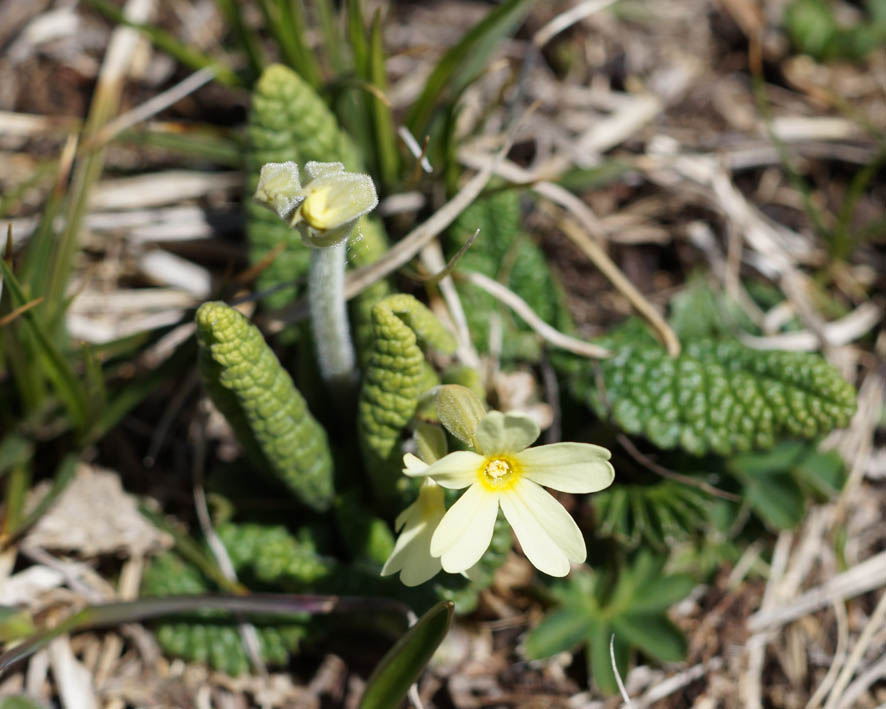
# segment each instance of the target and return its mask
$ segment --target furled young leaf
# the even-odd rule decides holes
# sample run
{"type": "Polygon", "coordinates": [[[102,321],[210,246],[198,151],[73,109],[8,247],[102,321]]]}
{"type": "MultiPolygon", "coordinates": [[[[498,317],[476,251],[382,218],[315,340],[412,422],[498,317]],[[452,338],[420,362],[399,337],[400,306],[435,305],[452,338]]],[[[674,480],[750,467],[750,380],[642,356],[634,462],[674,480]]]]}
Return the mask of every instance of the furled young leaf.
{"type": "MultiPolygon", "coordinates": [[[[190,618],[178,617],[156,623],[155,631],[159,644],[167,653],[195,662],[206,662],[216,669],[231,675],[243,674],[249,670],[249,661],[235,620],[228,615],[217,611],[203,611],[190,618]]],[[[142,596],[159,596],[206,593],[212,590],[211,585],[195,567],[185,562],[173,552],[168,552],[153,560],[146,569],[142,583],[142,596]]],[[[248,619],[256,626],[262,658],[266,663],[281,665],[287,662],[290,654],[296,650],[305,633],[306,616],[297,615],[282,617],[255,616],[248,619]]]]}
{"type": "MultiPolygon", "coordinates": [[[[562,290],[554,277],[540,248],[520,229],[521,219],[520,194],[513,189],[498,189],[477,200],[458,217],[450,228],[447,243],[449,257],[453,256],[479,228],[479,236],[457,263],[456,269],[477,272],[499,281],[516,293],[546,322],[561,329],[568,329],[571,325],[562,290]]],[[[474,345],[482,352],[490,351],[490,336],[494,331],[494,323],[501,324],[501,354],[504,359],[538,359],[540,352],[539,337],[520,319],[488,293],[471,284],[459,284],[458,289],[465,311],[474,345]]]]}
{"type": "Polygon", "coordinates": [[[689,574],[663,574],[665,559],[642,550],[629,564],[622,567],[614,585],[607,583],[606,575],[600,572],[580,571],[554,586],[554,594],[560,603],[560,608],[550,613],[527,637],[525,648],[529,658],[539,658],[574,649],[579,644],[587,644],[587,659],[591,678],[602,691],[609,693],[617,692],[617,685],[612,671],[609,650],[610,637],[614,634],[616,662],[623,677],[626,673],[631,649],[636,648],[649,656],[664,662],[677,661],[685,656],[686,642],[681,632],[666,616],[667,609],[690,593],[694,583],[689,574]]]}
{"type": "Polygon", "coordinates": [[[372,308],[373,340],[358,404],[358,430],[365,463],[369,471],[376,496],[382,501],[396,498],[396,485],[402,468],[399,441],[404,428],[414,415],[422,390],[425,371],[424,355],[418,345],[419,340],[435,349],[445,352],[454,352],[455,340],[427,308],[411,295],[395,294],[382,299],[372,308]]]}
{"type": "Polygon", "coordinates": [[[332,461],[326,433],[309,412],[304,400],[258,330],[239,312],[221,302],[207,302],[198,309],[196,316],[200,372],[204,386],[217,407],[228,420],[249,457],[258,470],[266,472],[285,484],[303,503],[317,510],[327,510],[333,496],[332,461]]]}
{"type": "Polygon", "coordinates": [[[684,340],[682,353],[672,359],[640,323],[630,321],[597,342],[616,353],[598,366],[572,359],[569,383],[577,397],[586,399],[599,416],[613,419],[621,428],[632,434],[642,434],[662,449],[680,447],[697,456],[712,451],[721,455],[772,447],[780,436],[812,438],[848,424],[856,405],[855,390],[820,356],[806,353],[751,350],[732,338],[702,338],[684,340]]]}

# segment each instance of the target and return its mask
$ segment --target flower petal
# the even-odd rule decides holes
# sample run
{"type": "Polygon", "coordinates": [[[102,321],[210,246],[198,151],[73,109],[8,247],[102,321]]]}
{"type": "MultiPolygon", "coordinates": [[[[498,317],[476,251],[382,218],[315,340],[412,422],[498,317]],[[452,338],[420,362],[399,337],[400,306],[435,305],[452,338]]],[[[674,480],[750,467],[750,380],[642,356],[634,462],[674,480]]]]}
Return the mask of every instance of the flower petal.
{"type": "Polygon", "coordinates": [[[581,563],[586,559],[586,547],[580,530],[570,515],[550,494],[534,483],[524,478],[518,481],[510,491],[501,495],[500,503],[505,516],[514,531],[526,557],[536,568],[552,576],[565,576],[570,571],[570,562],[581,563]]]}
{"type": "Polygon", "coordinates": [[[396,542],[393,552],[381,570],[381,575],[386,576],[400,571],[400,581],[408,586],[416,586],[432,578],[441,568],[440,560],[430,555],[430,540],[445,512],[445,507],[442,490],[428,480],[420,490],[418,500],[407,508],[398,516],[397,525],[405,527],[396,542]]]}
{"type": "Polygon", "coordinates": [[[428,464],[426,463],[417,456],[411,453],[406,453],[403,457],[404,472],[407,471],[411,471],[416,474],[418,474],[428,467],[428,464]]]}
{"type": "Polygon", "coordinates": [[[481,484],[473,484],[446,513],[437,527],[431,540],[430,550],[431,556],[439,556],[444,570],[451,573],[458,573],[471,567],[483,556],[491,541],[494,525],[498,510],[498,494],[489,492],[481,484]]]}
{"type": "Polygon", "coordinates": [[[614,481],[614,468],[608,461],[611,454],[609,450],[600,446],[584,443],[565,442],[535,447],[524,450],[515,457],[522,466],[525,477],[541,485],[564,492],[575,493],[589,493],[601,490],[609,486],[614,481]]]}
{"type": "Polygon", "coordinates": [[[497,411],[491,411],[478,424],[475,436],[477,444],[477,450],[484,455],[493,455],[507,453],[513,454],[523,450],[533,443],[538,437],[540,433],[539,425],[531,418],[521,413],[511,413],[503,414],[497,411]]]}
{"type": "Polygon", "coordinates": [[[430,477],[441,486],[452,489],[461,489],[476,482],[478,473],[485,461],[484,457],[469,451],[457,451],[447,455],[430,465],[422,469],[415,467],[408,467],[403,471],[407,476],[414,477],[425,476],[430,477]]]}

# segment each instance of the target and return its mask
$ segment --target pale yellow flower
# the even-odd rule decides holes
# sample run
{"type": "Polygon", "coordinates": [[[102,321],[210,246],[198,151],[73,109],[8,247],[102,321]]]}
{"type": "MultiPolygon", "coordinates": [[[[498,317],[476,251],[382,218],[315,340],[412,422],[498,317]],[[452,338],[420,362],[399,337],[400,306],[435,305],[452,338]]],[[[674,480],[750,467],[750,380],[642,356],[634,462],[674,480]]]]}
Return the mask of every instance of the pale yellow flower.
{"type": "Polygon", "coordinates": [[[475,436],[477,452],[459,451],[451,453],[428,466],[407,466],[404,474],[431,478],[442,487],[467,490],[442,517],[430,540],[430,556],[439,557],[443,570],[452,573],[464,572],[480,560],[490,543],[499,507],[513,529],[527,558],[538,569],[553,576],[566,576],[572,563],[580,563],[586,560],[586,546],[580,530],[570,515],[542,486],[569,493],[592,493],[608,487],[615,479],[609,451],[603,447],[584,443],[560,443],[529,448],[540,433],[538,425],[526,415],[491,412],[478,424],[475,436]]]}
{"type": "Polygon", "coordinates": [[[359,218],[373,209],[379,201],[372,178],[365,174],[347,172],[342,163],[334,162],[327,163],[312,161],[303,166],[308,181],[302,186],[297,163],[267,163],[262,167],[255,195],[256,200],[273,209],[283,218],[289,219],[291,226],[299,228],[303,240],[308,246],[319,247],[330,246],[348,237],[359,218]]]}
{"type": "MultiPolygon", "coordinates": [[[[422,482],[417,500],[400,514],[395,522],[395,530],[400,532],[391,555],[380,572],[383,577],[399,571],[402,583],[407,586],[417,586],[435,576],[441,569],[440,559],[430,555],[431,538],[445,512],[444,491],[429,478],[422,482]]],[[[407,454],[403,461],[407,468],[417,473],[428,466],[414,455],[407,454]]]]}

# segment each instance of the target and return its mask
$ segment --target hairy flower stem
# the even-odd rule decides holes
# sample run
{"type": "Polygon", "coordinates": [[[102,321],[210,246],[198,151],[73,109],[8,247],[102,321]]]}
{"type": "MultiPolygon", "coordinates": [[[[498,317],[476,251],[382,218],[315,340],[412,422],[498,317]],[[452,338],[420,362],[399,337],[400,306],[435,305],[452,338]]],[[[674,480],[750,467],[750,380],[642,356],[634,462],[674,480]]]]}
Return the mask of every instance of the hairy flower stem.
{"type": "Polygon", "coordinates": [[[354,349],[350,334],[344,291],[347,239],[343,239],[339,243],[322,248],[312,248],[308,281],[308,293],[312,328],[320,373],[336,400],[348,400],[357,379],[354,349]]]}

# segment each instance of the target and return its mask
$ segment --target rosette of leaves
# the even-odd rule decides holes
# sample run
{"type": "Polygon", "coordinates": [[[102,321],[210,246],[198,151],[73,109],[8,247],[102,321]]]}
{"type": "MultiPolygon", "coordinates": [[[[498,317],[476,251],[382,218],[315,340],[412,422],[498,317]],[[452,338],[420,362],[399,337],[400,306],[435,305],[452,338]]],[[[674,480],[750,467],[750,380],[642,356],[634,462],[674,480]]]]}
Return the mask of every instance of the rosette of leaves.
{"type": "Polygon", "coordinates": [[[694,586],[693,578],[687,574],[664,574],[665,558],[641,550],[630,564],[623,567],[614,580],[608,571],[575,570],[567,580],[554,584],[551,590],[560,607],[547,615],[528,635],[525,644],[525,653],[534,660],[585,646],[588,676],[601,691],[612,694],[618,690],[610,659],[610,638],[614,635],[614,653],[617,667],[622,677],[626,676],[632,650],[637,649],[645,655],[662,662],[674,662],[685,658],[686,642],[682,633],[669,619],[666,612],[669,607],[686,596],[694,586]]]}
{"type": "Polygon", "coordinates": [[[680,447],[696,456],[711,452],[724,455],[771,447],[782,437],[813,438],[848,424],[857,403],[854,389],[831,365],[814,353],[751,350],[730,337],[686,338],[680,355],[672,358],[639,321],[631,320],[597,341],[615,354],[597,365],[565,357],[568,383],[574,395],[586,401],[600,417],[610,419],[628,433],[644,435],[658,447],[666,449],[680,447]]]}
{"type": "Polygon", "coordinates": [[[236,310],[220,302],[203,303],[196,313],[197,335],[199,346],[198,362],[202,381],[213,402],[229,422],[253,465],[284,484],[305,504],[318,511],[327,510],[333,497],[332,459],[325,431],[310,413],[303,398],[257,328],[236,310]]]}
{"type": "Polygon", "coordinates": [[[420,397],[434,382],[428,380],[429,369],[419,343],[449,354],[455,350],[454,338],[425,306],[412,296],[405,294],[394,294],[379,301],[372,308],[372,342],[358,404],[358,431],[361,449],[376,498],[389,503],[397,499],[397,482],[408,480],[401,475],[402,463],[401,434],[415,413],[420,397]]]}
{"type": "MultiPolygon", "coordinates": [[[[256,589],[296,592],[312,587],[332,574],[333,566],[318,556],[310,546],[296,540],[283,527],[273,526],[224,524],[218,530],[218,534],[227,549],[238,576],[256,589]]],[[[216,669],[232,675],[241,674],[249,670],[249,661],[235,620],[225,613],[217,611],[204,611],[189,617],[179,615],[154,625],[157,640],[166,653],[191,661],[206,662],[216,669]]],[[[216,592],[211,582],[193,565],[183,560],[173,552],[166,552],[152,561],[145,571],[141,592],[146,596],[186,595],[216,592]]],[[[247,619],[256,627],[262,659],[269,664],[284,665],[308,632],[308,616],[301,614],[282,616],[255,616],[247,619]]]]}
{"type": "MultiPolygon", "coordinates": [[[[247,185],[245,198],[251,259],[256,264],[280,243],[285,245],[283,251],[276,255],[259,276],[258,285],[260,289],[293,284],[308,271],[309,253],[298,234],[268,209],[254,202],[252,198],[258,181],[261,167],[264,163],[293,161],[302,166],[309,161],[342,163],[349,172],[365,172],[362,159],[354,144],[340,128],[336,118],[313,88],[293,71],[283,65],[275,64],[266,68],[254,89],[247,131],[248,147],[246,155],[247,185]]],[[[386,237],[379,222],[363,218],[355,229],[350,242],[350,261],[359,267],[374,262],[386,250],[386,237]]],[[[268,294],[266,301],[271,307],[281,307],[293,299],[297,293],[291,287],[268,294]]],[[[375,285],[370,289],[375,300],[386,292],[387,285],[375,285]]]]}
{"type": "MultiPolygon", "coordinates": [[[[478,199],[460,214],[448,231],[447,250],[450,258],[479,230],[479,235],[455,267],[460,270],[478,272],[500,282],[522,298],[544,320],[558,329],[569,329],[571,325],[562,289],[552,273],[541,249],[520,229],[521,219],[520,194],[513,189],[497,188],[478,199]]],[[[491,328],[494,321],[501,322],[501,357],[506,360],[538,360],[541,351],[538,337],[527,325],[493,297],[476,286],[463,283],[457,285],[475,347],[482,352],[489,352],[491,328]]]]}
{"type": "Polygon", "coordinates": [[[617,484],[592,496],[591,501],[598,521],[597,533],[603,536],[612,536],[627,548],[634,549],[641,544],[658,550],[662,550],[704,528],[707,522],[707,507],[711,500],[710,495],[695,487],[672,480],[658,480],[651,484],[617,484]]]}

